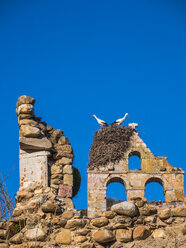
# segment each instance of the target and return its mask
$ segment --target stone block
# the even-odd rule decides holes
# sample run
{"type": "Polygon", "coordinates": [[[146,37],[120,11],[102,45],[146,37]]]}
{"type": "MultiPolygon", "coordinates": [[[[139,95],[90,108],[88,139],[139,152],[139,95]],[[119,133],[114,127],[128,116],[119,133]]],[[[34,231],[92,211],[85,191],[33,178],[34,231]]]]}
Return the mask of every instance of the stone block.
{"type": "Polygon", "coordinates": [[[59,187],[58,195],[65,198],[66,197],[71,198],[72,196],[72,186],[71,186],[60,184],[59,187]]]}
{"type": "Polygon", "coordinates": [[[39,128],[27,125],[22,125],[20,128],[20,136],[27,137],[37,138],[38,137],[41,135],[41,132],[39,128]]]}
{"type": "Polygon", "coordinates": [[[63,168],[63,173],[66,174],[72,174],[73,173],[72,166],[73,165],[65,165],[63,168]]]}
{"type": "Polygon", "coordinates": [[[118,229],[116,232],[116,240],[120,242],[126,242],[124,243],[131,241],[132,239],[132,229],[126,230],[128,229],[118,229]]]}
{"type": "Polygon", "coordinates": [[[64,174],[63,183],[65,185],[73,186],[73,175],[68,174],[64,174]]]}
{"type": "Polygon", "coordinates": [[[31,97],[24,95],[19,97],[17,102],[16,107],[18,107],[23,104],[30,104],[34,105],[35,101],[35,99],[31,97]]]}
{"type": "Polygon", "coordinates": [[[61,244],[68,245],[71,243],[71,238],[72,240],[71,235],[71,231],[69,230],[64,229],[58,233],[57,234],[55,239],[57,244],[61,244]]]}

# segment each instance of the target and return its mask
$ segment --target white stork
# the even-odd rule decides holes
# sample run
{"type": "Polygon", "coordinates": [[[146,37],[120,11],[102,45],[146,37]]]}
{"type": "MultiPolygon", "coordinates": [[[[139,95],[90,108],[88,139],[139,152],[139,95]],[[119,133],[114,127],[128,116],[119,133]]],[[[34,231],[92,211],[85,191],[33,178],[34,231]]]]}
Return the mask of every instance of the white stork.
{"type": "Polygon", "coordinates": [[[116,121],[111,124],[114,124],[121,125],[124,121],[127,115],[128,116],[130,117],[128,113],[126,113],[124,117],[116,120],[116,121]]]}
{"type": "Polygon", "coordinates": [[[103,127],[104,126],[108,126],[108,125],[105,121],[100,119],[95,116],[97,115],[93,115],[92,118],[95,118],[100,126],[103,127]]]}

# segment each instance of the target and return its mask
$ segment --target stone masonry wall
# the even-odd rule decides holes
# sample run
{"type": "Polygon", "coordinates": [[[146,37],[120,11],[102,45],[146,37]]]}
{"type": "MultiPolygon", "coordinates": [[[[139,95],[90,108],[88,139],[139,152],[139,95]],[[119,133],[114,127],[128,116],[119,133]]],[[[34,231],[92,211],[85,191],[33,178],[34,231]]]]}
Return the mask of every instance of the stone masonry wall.
{"type": "MultiPolygon", "coordinates": [[[[96,214],[100,214],[106,210],[106,190],[108,185],[113,182],[118,182],[122,183],[125,187],[127,196],[127,200],[130,201],[134,197],[139,197],[144,199],[144,195],[145,187],[148,183],[153,182],[158,182],[163,186],[165,197],[166,202],[184,201],[184,173],[182,169],[171,166],[168,162],[166,157],[155,156],[146,145],[139,136],[137,131],[135,131],[130,139],[129,143],[129,147],[125,153],[120,161],[108,163],[104,166],[100,164],[99,168],[88,168],[87,174],[88,180],[88,188],[87,192],[88,204],[88,216],[93,218],[96,214]],[[138,156],[141,161],[141,168],[138,170],[129,170],[128,163],[129,157],[134,155],[138,156]]],[[[135,128],[138,124],[129,124],[129,128],[135,128]]]]}
{"type": "Polygon", "coordinates": [[[77,193],[80,185],[73,185],[77,183],[73,179],[73,168],[72,164],[74,155],[71,145],[68,139],[64,134],[62,130],[58,129],[56,130],[52,127],[47,125],[45,122],[41,121],[41,117],[36,117],[34,114],[34,107],[35,99],[31,97],[27,96],[20,96],[17,102],[16,108],[16,112],[18,117],[19,131],[19,136],[20,152],[19,156],[20,162],[20,187],[27,186],[28,183],[33,182],[37,182],[45,187],[49,186],[54,194],[59,196],[63,198],[72,198],[75,192],[77,193]],[[73,188],[77,188],[74,192],[73,188]]]}
{"type": "Polygon", "coordinates": [[[13,213],[13,219],[6,221],[0,222],[0,248],[42,248],[55,248],[59,247],[70,248],[118,248],[122,247],[129,248],[145,248],[161,248],[165,247],[170,248],[176,247],[185,248],[186,240],[186,206],[181,203],[173,203],[163,207],[157,203],[152,205],[139,198],[135,198],[130,202],[123,202],[112,206],[111,211],[106,211],[99,215],[93,218],[88,218],[87,216],[83,216],[81,211],[77,211],[73,207],[67,206],[63,199],[59,199],[52,191],[50,187],[44,187],[36,183],[30,183],[27,187],[23,187],[18,191],[16,199],[18,204],[13,213]]]}

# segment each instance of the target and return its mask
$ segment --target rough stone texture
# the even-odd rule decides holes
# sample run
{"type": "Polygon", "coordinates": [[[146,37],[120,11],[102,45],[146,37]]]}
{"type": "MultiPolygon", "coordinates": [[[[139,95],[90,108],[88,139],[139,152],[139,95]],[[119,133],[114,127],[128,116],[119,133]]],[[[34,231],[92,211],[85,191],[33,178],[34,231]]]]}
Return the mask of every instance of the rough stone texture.
{"type": "Polygon", "coordinates": [[[127,230],[125,229],[118,229],[116,232],[116,240],[120,242],[128,242],[132,240],[132,229],[127,230]]]}
{"type": "Polygon", "coordinates": [[[29,150],[50,150],[52,147],[52,145],[50,141],[45,137],[44,137],[40,139],[32,138],[20,137],[19,140],[21,149],[26,150],[24,149],[29,150]]]}
{"type": "Polygon", "coordinates": [[[44,231],[42,229],[38,228],[32,228],[34,229],[27,230],[25,233],[25,238],[30,241],[35,241],[33,240],[42,241],[45,239],[45,235],[46,235],[44,231]]]}
{"type": "Polygon", "coordinates": [[[148,234],[149,234],[149,230],[146,230],[148,229],[144,226],[139,226],[135,228],[133,234],[133,239],[135,240],[139,240],[147,238],[148,234]]]}
{"type": "Polygon", "coordinates": [[[111,207],[111,209],[112,211],[117,213],[118,214],[124,215],[128,216],[133,217],[137,215],[138,215],[138,209],[136,205],[134,203],[130,202],[123,202],[116,204],[111,207]]]}
{"type": "Polygon", "coordinates": [[[55,239],[57,243],[58,244],[62,244],[67,245],[71,243],[71,231],[69,230],[64,229],[56,235],[56,239],[55,239]]]}
{"type": "Polygon", "coordinates": [[[55,203],[48,201],[44,203],[41,208],[43,212],[48,213],[61,213],[62,211],[61,209],[55,201],[55,203]]]}
{"type": "Polygon", "coordinates": [[[27,125],[22,125],[20,128],[20,136],[27,137],[31,137],[35,138],[40,136],[41,134],[40,130],[39,128],[27,125]]]}
{"type": "Polygon", "coordinates": [[[184,207],[178,207],[172,210],[172,212],[173,216],[182,217],[186,217],[186,206],[182,206],[184,207]]]}
{"type": "Polygon", "coordinates": [[[23,234],[22,233],[18,233],[11,238],[10,239],[10,243],[18,244],[22,243],[23,239],[23,234]]]}
{"type": "Polygon", "coordinates": [[[93,233],[93,236],[94,240],[98,242],[99,243],[104,243],[102,244],[110,242],[115,240],[115,237],[112,231],[108,230],[104,229],[106,230],[100,230],[93,233]]]}
{"type": "Polygon", "coordinates": [[[100,218],[93,219],[91,222],[92,225],[97,227],[101,227],[107,225],[109,223],[108,219],[104,217],[100,217],[100,218]]]}
{"type": "Polygon", "coordinates": [[[164,220],[169,218],[171,215],[171,210],[169,208],[165,207],[164,208],[160,208],[158,211],[158,216],[159,218],[164,220]]]}
{"type": "Polygon", "coordinates": [[[152,236],[154,239],[160,238],[164,238],[164,240],[167,236],[165,231],[161,229],[155,229],[157,230],[153,231],[152,236]]]}
{"type": "Polygon", "coordinates": [[[23,104],[30,104],[34,105],[35,101],[35,99],[31,97],[24,95],[19,97],[17,102],[16,107],[18,107],[23,104]]]}

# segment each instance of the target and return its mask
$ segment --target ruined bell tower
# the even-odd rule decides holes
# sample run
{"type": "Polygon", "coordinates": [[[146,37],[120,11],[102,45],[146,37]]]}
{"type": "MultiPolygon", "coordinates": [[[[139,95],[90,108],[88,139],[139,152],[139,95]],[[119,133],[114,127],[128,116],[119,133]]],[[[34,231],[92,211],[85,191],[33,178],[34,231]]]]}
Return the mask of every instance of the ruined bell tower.
{"type": "Polygon", "coordinates": [[[91,217],[99,215],[106,210],[106,190],[108,185],[113,182],[121,182],[125,187],[128,201],[135,197],[139,197],[143,199],[144,197],[145,186],[151,182],[155,182],[159,183],[163,186],[165,197],[165,201],[168,202],[184,201],[184,173],[182,169],[171,166],[168,162],[167,158],[162,156],[155,156],[139,136],[135,128],[138,125],[134,123],[126,127],[122,126],[112,125],[95,132],[93,143],[89,155],[89,161],[87,173],[88,181],[88,216],[91,217]],[[129,170],[128,163],[130,157],[136,155],[141,159],[141,169],[137,170],[129,170]]]}

